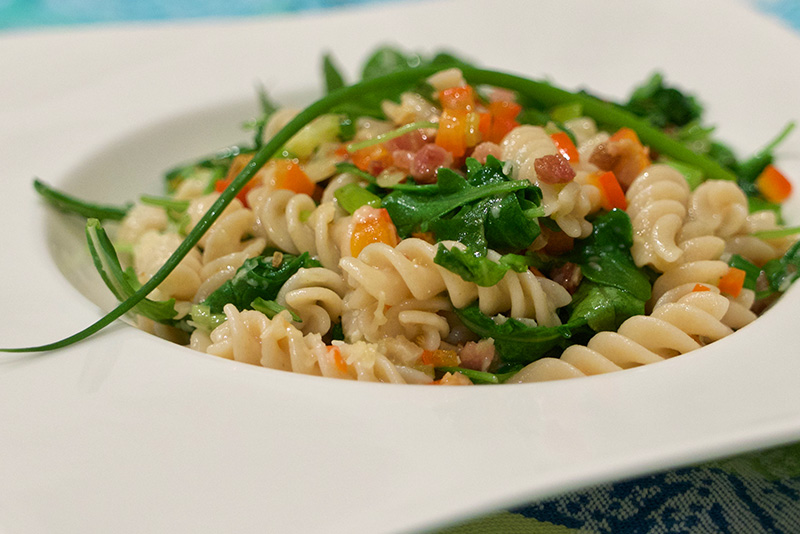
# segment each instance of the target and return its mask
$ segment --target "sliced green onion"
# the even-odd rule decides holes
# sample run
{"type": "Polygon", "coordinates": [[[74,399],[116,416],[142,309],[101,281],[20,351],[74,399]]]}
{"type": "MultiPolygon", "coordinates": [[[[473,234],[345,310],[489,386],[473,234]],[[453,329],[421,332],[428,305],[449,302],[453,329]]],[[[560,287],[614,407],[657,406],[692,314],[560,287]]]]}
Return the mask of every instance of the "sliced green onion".
{"type": "Polygon", "coordinates": [[[794,227],[789,227],[772,230],[767,230],[755,232],[752,235],[755,237],[762,239],[778,239],[786,237],[793,235],[800,234],[800,226],[796,226],[794,227]]]}
{"type": "Polygon", "coordinates": [[[434,128],[438,128],[438,123],[422,121],[408,124],[391,131],[376,136],[376,137],[355,143],[348,144],[346,148],[348,152],[352,153],[362,149],[385,142],[385,141],[399,137],[409,132],[421,129],[434,128]]]}
{"type": "Polygon", "coordinates": [[[346,211],[351,214],[364,205],[369,205],[376,208],[380,206],[381,202],[381,198],[368,191],[357,184],[353,183],[340,188],[335,191],[334,195],[339,205],[346,211]]]}
{"type": "Polygon", "coordinates": [[[160,197],[148,195],[142,195],[140,198],[141,203],[144,204],[160,207],[172,210],[179,212],[183,212],[187,210],[190,204],[189,200],[179,200],[167,197],[160,197]]]}

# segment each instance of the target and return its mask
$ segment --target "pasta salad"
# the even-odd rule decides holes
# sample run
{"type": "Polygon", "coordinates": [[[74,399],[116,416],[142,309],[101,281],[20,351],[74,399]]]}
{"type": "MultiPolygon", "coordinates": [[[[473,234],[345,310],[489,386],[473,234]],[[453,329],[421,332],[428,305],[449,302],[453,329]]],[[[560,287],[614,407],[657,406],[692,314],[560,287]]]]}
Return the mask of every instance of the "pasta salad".
{"type": "Polygon", "coordinates": [[[116,316],[131,310],[141,328],[212,355],[269,368],[337,378],[398,383],[456,385],[531,382],[600,374],[653,363],[698,349],[749,324],[796,279],[800,255],[795,228],[783,226],[780,208],[792,185],[773,163],[773,151],[793,125],[751,158],[739,161],[703,122],[701,104],[655,75],[634,91],[627,103],[609,103],[584,91],[575,93],[516,76],[477,68],[447,53],[428,58],[384,47],[367,59],[360,83],[348,86],[330,56],[323,61],[327,96],[303,110],[280,108],[261,92],[262,115],[248,125],[255,132],[252,146],[237,146],[166,173],[166,195],[144,197],[127,207],[89,205],[36,182],[39,193],[60,207],[87,216],[86,237],[99,273],[121,303],[116,316]],[[111,240],[101,220],[120,221],[111,240]]]}

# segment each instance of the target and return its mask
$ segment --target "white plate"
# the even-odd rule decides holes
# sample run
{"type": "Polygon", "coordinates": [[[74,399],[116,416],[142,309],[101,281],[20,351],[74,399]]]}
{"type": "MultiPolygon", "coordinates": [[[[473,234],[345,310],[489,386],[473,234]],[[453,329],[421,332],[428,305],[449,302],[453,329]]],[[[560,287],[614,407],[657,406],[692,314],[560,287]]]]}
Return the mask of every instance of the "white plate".
{"type": "MultiPolygon", "coordinates": [[[[597,378],[533,385],[469,388],[394,387],[313,378],[240,365],[191,352],[120,324],[84,343],[46,355],[0,356],[0,530],[16,533],[397,532],[425,528],[559,492],[800,438],[800,290],[796,287],[759,321],[710,347],[660,364],[597,378]]],[[[81,196],[120,202],[144,190],[157,191],[160,172],[171,165],[243,138],[237,125],[253,107],[253,83],[261,79],[274,97],[284,100],[318,91],[321,52],[332,50],[351,73],[375,44],[388,41],[426,52],[445,46],[487,65],[619,97],[656,69],[700,95],[721,135],[742,150],[759,148],[800,111],[800,41],[787,30],[729,0],[701,2],[461,1],[386,5],[369,9],[252,21],[58,31],[0,36],[0,150],[2,154],[0,332],[4,347],[43,343],[77,331],[99,317],[98,306],[76,291],[95,283],[81,274],[87,258],[78,241],[81,225],[42,206],[30,185],[34,175],[81,196]]],[[[795,135],[780,148],[783,170],[800,178],[800,135],[795,135]]],[[[789,218],[800,220],[795,200],[789,218]]]]}

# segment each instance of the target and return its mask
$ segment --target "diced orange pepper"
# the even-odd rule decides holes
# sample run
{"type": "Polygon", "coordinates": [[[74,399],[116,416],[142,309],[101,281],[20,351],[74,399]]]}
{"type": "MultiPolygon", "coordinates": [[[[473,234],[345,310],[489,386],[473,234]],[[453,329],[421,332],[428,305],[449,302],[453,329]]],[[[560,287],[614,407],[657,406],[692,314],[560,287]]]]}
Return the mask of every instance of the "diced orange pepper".
{"type": "Polygon", "coordinates": [[[515,102],[509,101],[497,101],[489,103],[489,111],[480,115],[480,131],[484,141],[496,143],[500,143],[508,133],[519,125],[516,118],[521,111],[521,106],[515,102]]]}
{"type": "Polygon", "coordinates": [[[466,153],[467,114],[453,114],[445,110],[441,115],[435,141],[437,145],[451,153],[455,159],[461,157],[466,153]]]}
{"type": "Polygon", "coordinates": [[[376,176],[385,169],[391,166],[393,162],[392,156],[383,144],[377,144],[358,150],[351,155],[352,163],[361,170],[376,176]]]}
{"type": "Polygon", "coordinates": [[[474,96],[474,92],[471,86],[464,86],[462,87],[454,87],[442,90],[439,94],[439,100],[443,109],[444,110],[459,114],[460,113],[466,114],[474,110],[475,103],[474,96]]]}
{"type": "Polygon", "coordinates": [[[634,141],[636,144],[641,145],[641,143],[635,131],[630,128],[626,127],[622,127],[609,138],[610,142],[620,141],[624,139],[628,139],[634,141]]]}
{"type": "Polygon", "coordinates": [[[692,292],[697,292],[710,291],[710,288],[702,284],[697,283],[692,290],[692,292]]]}
{"type": "Polygon", "coordinates": [[[758,190],[768,201],[776,203],[782,203],[791,195],[792,189],[792,185],[782,173],[777,168],[772,165],[768,165],[757,178],[755,183],[758,190]]]}
{"type": "Polygon", "coordinates": [[[559,151],[564,158],[573,163],[579,163],[579,154],[576,147],[568,135],[564,132],[557,132],[550,135],[551,138],[559,151]]]}
{"type": "Polygon", "coordinates": [[[452,154],[454,158],[459,158],[465,155],[467,147],[478,145],[481,137],[481,117],[474,111],[475,107],[474,90],[469,86],[448,88],[439,92],[439,100],[443,109],[436,136],[435,143],[452,154]]]}
{"type": "MultiPolygon", "coordinates": [[[[226,189],[251,160],[253,156],[252,154],[239,154],[234,159],[226,174],[225,178],[218,180],[215,184],[215,191],[220,193],[226,189]]],[[[245,206],[248,206],[246,196],[249,191],[258,184],[259,178],[263,171],[259,171],[242,189],[236,196],[245,206]]]]}
{"type": "Polygon", "coordinates": [[[614,173],[609,171],[590,176],[590,182],[597,186],[601,192],[601,201],[603,208],[609,211],[615,208],[623,210],[627,209],[627,201],[620,185],[614,173]]]}
{"type": "Polygon", "coordinates": [[[460,365],[460,360],[456,352],[452,350],[447,350],[438,349],[434,350],[424,350],[421,357],[421,360],[424,365],[431,365],[435,367],[443,367],[441,366],[452,367],[460,365]]]}
{"type": "Polygon", "coordinates": [[[399,243],[399,237],[395,226],[387,210],[383,208],[377,209],[366,205],[357,209],[352,216],[350,239],[350,252],[352,256],[357,256],[367,245],[379,242],[394,247],[399,243]]]}
{"type": "Polygon", "coordinates": [[[292,160],[284,159],[274,160],[275,169],[274,180],[274,185],[276,189],[284,189],[293,191],[296,193],[302,193],[310,196],[314,193],[315,185],[301,168],[299,164],[292,160]]]}
{"type": "Polygon", "coordinates": [[[333,345],[329,345],[327,348],[329,353],[332,353],[333,361],[336,367],[341,373],[346,374],[348,370],[346,362],[343,357],[340,350],[337,346],[333,345]]]}
{"type": "Polygon", "coordinates": [[[744,284],[746,276],[746,271],[734,267],[730,267],[727,273],[720,278],[718,285],[721,292],[728,294],[735,298],[739,296],[744,284]]]}

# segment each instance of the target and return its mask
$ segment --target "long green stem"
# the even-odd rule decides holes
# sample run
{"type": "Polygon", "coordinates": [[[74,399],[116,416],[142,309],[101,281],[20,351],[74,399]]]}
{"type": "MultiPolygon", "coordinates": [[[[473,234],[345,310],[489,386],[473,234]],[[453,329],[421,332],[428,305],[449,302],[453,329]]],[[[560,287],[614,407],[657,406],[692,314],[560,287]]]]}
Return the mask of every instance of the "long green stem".
{"type": "MultiPolygon", "coordinates": [[[[38,346],[18,348],[1,348],[1,352],[33,352],[51,350],[68,346],[86,338],[106,327],[132,309],[160,284],[197,243],[228,205],[266,162],[305,125],[318,116],[345,102],[358,100],[363,95],[400,85],[409,84],[438,72],[442,67],[429,67],[398,72],[339,89],[318,100],[302,111],[268,142],[260,148],[253,158],[222,193],[181,244],[158,271],[132,295],[99,320],[81,331],[58,341],[38,346]]],[[[586,114],[600,121],[617,127],[626,126],[631,127],[643,142],[661,153],[699,168],[710,178],[735,179],[733,175],[723,169],[713,161],[693,152],[633,115],[587,95],[572,93],[549,85],[506,73],[463,66],[462,71],[469,82],[475,84],[485,84],[512,89],[548,107],[578,102],[582,105],[586,114]]]]}
{"type": "Polygon", "coordinates": [[[616,127],[627,126],[635,131],[642,143],[659,153],[701,169],[708,179],[736,180],[736,176],[723,168],[714,161],[689,149],[640,118],[611,104],[585,94],[569,92],[546,83],[535,81],[514,75],[464,66],[462,70],[466,79],[472,84],[488,84],[514,90],[533,99],[546,107],[553,107],[573,103],[580,103],[586,115],[600,122],[616,127]]]}
{"type": "Polygon", "coordinates": [[[364,94],[400,84],[409,83],[440,70],[435,68],[428,68],[401,72],[370,80],[340,89],[315,102],[302,111],[257,152],[253,158],[221,194],[184,240],[156,273],[132,295],[96,322],[76,333],[58,341],[37,346],[16,348],[2,348],[0,351],[13,353],[46,351],[66,347],[90,336],[106,327],[129,311],[159,285],[176,267],[179,263],[192,249],[224,210],[242,189],[274,154],[295,134],[310,121],[340,104],[364,94]]]}

